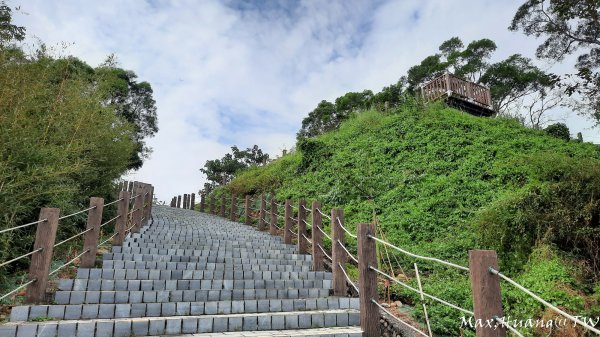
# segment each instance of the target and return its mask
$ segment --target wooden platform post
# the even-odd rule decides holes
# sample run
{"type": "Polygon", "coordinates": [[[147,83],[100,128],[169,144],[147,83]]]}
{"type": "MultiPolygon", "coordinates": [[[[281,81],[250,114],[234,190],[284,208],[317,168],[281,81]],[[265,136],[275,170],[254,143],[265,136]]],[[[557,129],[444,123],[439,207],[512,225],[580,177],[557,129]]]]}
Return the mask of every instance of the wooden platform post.
{"type": "Polygon", "coordinates": [[[82,255],[80,265],[81,268],[92,268],[95,266],[98,241],[100,234],[100,226],[102,222],[102,218],[104,202],[104,198],[92,197],[90,199],[90,207],[95,207],[87,211],[88,213],[87,224],[86,229],[91,230],[84,235],[84,242],[83,249],[84,251],[89,250],[86,254],[82,255]]]}
{"type": "Polygon", "coordinates": [[[347,290],[347,285],[345,276],[342,269],[345,265],[347,258],[346,253],[341,246],[341,244],[345,244],[345,233],[338,222],[339,221],[343,225],[344,217],[342,209],[332,209],[331,213],[332,243],[332,262],[333,288],[334,296],[346,296],[347,290]]]}
{"type": "Polygon", "coordinates": [[[291,244],[292,242],[292,215],[291,200],[287,199],[285,200],[284,217],[284,231],[283,235],[285,244],[291,244]]]}
{"type": "Polygon", "coordinates": [[[247,225],[251,225],[250,210],[250,196],[246,194],[245,199],[244,210],[245,218],[244,223],[247,225]]]}
{"type": "Polygon", "coordinates": [[[231,221],[237,221],[237,197],[235,193],[232,193],[231,202],[230,217],[231,221]]]}
{"type": "Polygon", "coordinates": [[[48,220],[37,224],[35,243],[32,250],[43,249],[35,253],[31,257],[31,261],[29,271],[29,280],[37,280],[26,287],[25,301],[28,303],[36,303],[44,300],[49,274],[49,270],[52,258],[57,229],[60,210],[57,208],[42,208],[39,216],[39,220],[46,219],[48,220]]]}
{"type": "Polygon", "coordinates": [[[121,246],[124,241],[126,233],[129,208],[129,201],[131,194],[127,191],[124,190],[119,193],[119,198],[120,200],[117,205],[117,213],[119,216],[116,220],[115,227],[115,231],[119,233],[113,238],[112,245],[115,246],[121,246]]]}
{"type": "Polygon", "coordinates": [[[304,199],[299,199],[298,210],[298,248],[299,254],[308,254],[308,246],[309,244],[306,239],[307,235],[307,227],[305,222],[306,220],[306,213],[305,206],[306,208],[306,203],[304,199]]]}
{"type": "Polygon", "coordinates": [[[210,213],[214,215],[216,211],[215,208],[215,198],[214,194],[211,194],[210,199],[210,203],[209,207],[210,213]]]}
{"type": "Polygon", "coordinates": [[[499,270],[496,251],[492,250],[469,250],[469,266],[473,298],[474,316],[476,327],[476,337],[506,337],[506,328],[494,321],[494,317],[503,318],[503,314],[501,298],[500,277],[488,271],[490,267],[499,270]],[[487,324],[487,322],[492,322],[492,324],[487,324]]]}
{"type": "Polygon", "coordinates": [[[226,200],[225,193],[222,193],[221,196],[220,212],[220,216],[222,217],[226,217],[225,216],[226,200]]]}
{"type": "Polygon", "coordinates": [[[258,229],[262,231],[263,230],[266,228],[266,222],[264,219],[264,217],[266,213],[266,201],[263,193],[260,197],[261,198],[260,202],[259,221],[258,229]]]}
{"type": "Polygon", "coordinates": [[[141,227],[141,220],[143,216],[143,195],[144,191],[143,187],[138,183],[134,190],[133,195],[137,196],[134,200],[134,210],[132,218],[132,223],[135,224],[131,230],[132,233],[138,233],[141,227]]]}
{"type": "Polygon", "coordinates": [[[200,196],[200,212],[205,212],[205,195],[203,192],[200,196]]]}
{"type": "Polygon", "coordinates": [[[312,267],[314,271],[324,271],[324,255],[322,251],[319,246],[323,247],[323,234],[318,228],[322,228],[322,217],[319,211],[321,204],[317,201],[313,201],[312,206],[312,233],[311,235],[313,244],[312,245],[312,267]]]}
{"type": "Polygon", "coordinates": [[[375,224],[358,224],[357,242],[358,240],[358,257],[359,263],[358,265],[359,279],[358,285],[359,289],[360,315],[360,322],[364,337],[375,337],[380,336],[379,331],[379,308],[371,300],[378,301],[377,282],[377,275],[375,271],[370,270],[369,266],[377,267],[376,243],[373,239],[369,239],[368,236],[375,236],[375,224]]]}
{"type": "Polygon", "coordinates": [[[274,193],[271,194],[270,216],[270,226],[269,231],[271,235],[277,235],[278,233],[277,226],[277,206],[274,193]]]}

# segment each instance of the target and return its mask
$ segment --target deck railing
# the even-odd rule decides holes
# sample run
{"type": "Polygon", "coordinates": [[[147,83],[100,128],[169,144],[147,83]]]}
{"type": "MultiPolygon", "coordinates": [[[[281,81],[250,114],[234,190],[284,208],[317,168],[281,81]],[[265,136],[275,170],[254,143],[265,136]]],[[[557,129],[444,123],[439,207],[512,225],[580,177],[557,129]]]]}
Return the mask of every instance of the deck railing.
{"type": "Polygon", "coordinates": [[[446,72],[423,85],[421,88],[421,96],[427,101],[432,101],[438,99],[443,96],[448,94],[465,100],[474,103],[490,108],[492,105],[490,91],[487,87],[465,80],[446,72]]]}

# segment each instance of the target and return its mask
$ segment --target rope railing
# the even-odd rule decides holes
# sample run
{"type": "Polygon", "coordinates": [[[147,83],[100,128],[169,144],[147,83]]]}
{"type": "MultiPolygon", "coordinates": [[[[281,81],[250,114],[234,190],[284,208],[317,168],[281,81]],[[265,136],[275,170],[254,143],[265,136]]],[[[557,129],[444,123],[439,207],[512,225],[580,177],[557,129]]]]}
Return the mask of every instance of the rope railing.
{"type": "Polygon", "coordinates": [[[119,234],[119,232],[115,232],[113,235],[108,238],[97,245],[97,247],[98,247],[102,246],[119,234]]]}
{"type": "Polygon", "coordinates": [[[48,219],[47,218],[36,221],[28,223],[26,224],[13,227],[1,230],[0,229],[0,234],[18,229],[26,227],[37,224],[48,221],[48,219]]]}
{"type": "Polygon", "coordinates": [[[27,257],[43,250],[43,248],[39,248],[35,250],[27,253],[20,256],[4,262],[0,264],[0,267],[2,267],[11,263],[19,260],[23,258],[27,257]]]}
{"type": "Polygon", "coordinates": [[[121,201],[125,199],[121,198],[119,199],[118,199],[106,204],[104,204],[104,207],[106,207],[121,201]]]}
{"type": "Polygon", "coordinates": [[[79,258],[90,251],[90,249],[86,249],[81,253],[76,256],[67,262],[60,266],[55,269],[49,273],[49,277],[53,275],[62,269],[68,266],[74,262],[79,258]]]}
{"type": "Polygon", "coordinates": [[[555,306],[546,301],[531,291],[510,278],[491,267],[488,268],[490,273],[497,275],[502,279],[519,289],[557,313],[560,314],[578,324],[579,324],[586,329],[600,335],[600,330],[593,327],[582,321],[576,317],[569,314],[555,306]]]}
{"type": "Polygon", "coordinates": [[[294,236],[296,237],[299,235],[290,229],[287,230],[294,236]]]}
{"type": "Polygon", "coordinates": [[[383,311],[405,326],[411,329],[422,336],[429,337],[428,335],[406,322],[396,316],[380,304],[372,298],[371,297],[371,302],[375,304],[379,309],[383,311]]]}
{"type": "Polygon", "coordinates": [[[310,240],[303,232],[302,234],[303,238],[310,244],[312,245],[312,240],[310,240]]]}
{"type": "Polygon", "coordinates": [[[384,272],[372,266],[369,266],[369,269],[374,271],[384,276],[390,280],[418,294],[422,294],[422,295],[442,304],[460,311],[469,315],[474,315],[474,312],[468,310],[455,305],[437,297],[424,292],[420,292],[420,291],[405,283],[400,281],[384,272]]]}
{"type": "Polygon", "coordinates": [[[84,234],[93,230],[93,227],[92,227],[83,231],[68,238],[60,242],[55,244],[54,247],[57,247],[63,244],[80,236],[84,234]]]}
{"type": "Polygon", "coordinates": [[[330,221],[331,219],[332,218],[328,215],[322,212],[321,209],[317,208],[315,209],[323,216],[329,219],[330,221]]]}
{"type": "Polygon", "coordinates": [[[64,216],[58,218],[58,220],[62,220],[85,212],[90,210],[93,209],[97,208],[97,206],[94,206],[87,208],[64,216]]]}
{"type": "Polygon", "coordinates": [[[359,290],[355,283],[351,280],[342,264],[338,262],[338,265],[341,269],[343,273],[346,278],[347,282],[356,290],[357,294],[359,294],[359,290]]]}
{"type": "Polygon", "coordinates": [[[339,217],[336,217],[336,220],[339,225],[347,234],[353,238],[357,239],[357,236],[351,233],[348,229],[343,226],[339,217]]]}
{"type": "Polygon", "coordinates": [[[359,262],[357,258],[352,254],[350,252],[344,245],[340,240],[337,240],[337,242],[346,253],[354,262],[358,264],[359,262]]]}
{"type": "Polygon", "coordinates": [[[121,217],[119,216],[121,215],[118,215],[108,220],[102,224],[101,223],[100,228],[101,228],[105,226],[111,222],[121,217]]]}
{"type": "Polygon", "coordinates": [[[129,201],[130,199],[130,201],[135,199],[141,195],[139,194],[131,197],[130,197],[129,201]]]}
{"type": "Polygon", "coordinates": [[[316,226],[317,229],[326,237],[331,241],[333,241],[331,237],[331,236],[328,235],[320,226],[316,226]]]}
{"type": "Polygon", "coordinates": [[[5,294],[0,297],[0,301],[13,294],[18,292],[20,290],[37,281],[35,278],[17,287],[8,293],[5,294]]]}
{"type": "Polygon", "coordinates": [[[520,337],[524,337],[520,332],[509,324],[508,324],[503,320],[497,316],[494,316],[494,320],[515,334],[520,337]]]}
{"type": "Polygon", "coordinates": [[[425,256],[418,255],[405,250],[398,247],[386,241],[380,239],[371,235],[367,235],[367,237],[394,249],[412,257],[419,259],[436,262],[441,264],[465,271],[469,271],[469,268],[452,263],[447,261],[425,256]]]}
{"type": "Polygon", "coordinates": [[[308,223],[305,219],[302,219],[303,223],[309,228],[312,228],[312,224],[308,223]]]}
{"type": "Polygon", "coordinates": [[[321,250],[325,257],[326,257],[331,261],[333,261],[332,257],[330,256],[320,244],[317,244],[318,248],[321,250]]]}

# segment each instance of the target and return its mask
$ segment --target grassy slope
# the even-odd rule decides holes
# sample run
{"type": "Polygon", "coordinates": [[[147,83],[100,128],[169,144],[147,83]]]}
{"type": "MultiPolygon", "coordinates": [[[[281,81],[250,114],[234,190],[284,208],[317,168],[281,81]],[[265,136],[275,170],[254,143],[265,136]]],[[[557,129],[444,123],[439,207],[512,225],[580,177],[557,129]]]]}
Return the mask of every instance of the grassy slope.
{"type": "MultiPolygon", "coordinates": [[[[525,128],[510,120],[478,118],[436,104],[425,111],[406,109],[385,115],[378,112],[364,112],[344,123],[339,130],[321,136],[299,146],[299,150],[261,168],[254,168],[242,173],[227,188],[241,194],[273,191],[273,185],[279,198],[318,200],[324,204],[323,208],[344,207],[347,223],[353,231],[355,223],[372,221],[375,214],[387,239],[413,252],[436,257],[467,265],[468,249],[494,246],[481,237],[482,214],[501,201],[536,186],[543,186],[544,182],[531,158],[559,156],[568,161],[591,160],[595,166],[600,164],[599,155],[594,145],[566,142],[546,135],[542,132],[525,128]]],[[[556,249],[540,244],[537,249],[516,253],[505,251],[502,256],[502,265],[521,281],[563,305],[579,311],[583,308],[583,296],[575,281],[576,269],[569,267],[566,254],[556,253],[556,249]]],[[[424,262],[421,267],[427,276],[424,282],[424,289],[471,309],[468,276],[424,262]]],[[[431,312],[438,333],[456,333],[460,314],[450,309],[433,305],[431,312]]],[[[514,291],[507,290],[505,296],[509,312],[516,315],[541,314],[538,307],[514,291]]],[[[413,260],[401,257],[402,266],[410,271],[413,260]]],[[[415,297],[397,289],[397,295],[408,301],[415,297]]]]}

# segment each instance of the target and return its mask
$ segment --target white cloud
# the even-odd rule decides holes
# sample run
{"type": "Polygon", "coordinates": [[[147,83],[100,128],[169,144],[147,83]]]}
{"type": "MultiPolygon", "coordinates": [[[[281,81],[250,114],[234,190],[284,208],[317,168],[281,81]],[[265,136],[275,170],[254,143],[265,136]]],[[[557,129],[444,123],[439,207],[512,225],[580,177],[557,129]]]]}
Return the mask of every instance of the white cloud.
{"type": "MultiPolygon", "coordinates": [[[[199,169],[206,160],[220,157],[233,145],[248,147],[257,144],[273,156],[292,146],[302,118],[322,99],[332,100],[346,92],[367,89],[376,91],[396,81],[412,65],[436,51],[441,42],[452,36],[460,36],[465,42],[485,37],[495,40],[500,48],[494,57],[500,59],[516,52],[533,57],[537,41],[506,29],[520,1],[448,1],[442,0],[343,1],[259,2],[227,3],[215,1],[129,1],[110,0],[99,2],[76,0],[47,1],[31,0],[21,5],[27,15],[16,15],[17,23],[25,25],[30,33],[52,46],[61,42],[73,42],[67,51],[95,66],[114,52],[124,68],[135,70],[140,79],[149,81],[154,89],[158,108],[160,132],[148,142],[155,150],[151,157],[133,178],[154,184],[160,199],[168,201],[172,195],[197,191],[204,183],[199,169]]],[[[572,113],[567,121],[573,132],[584,131],[586,140],[600,141],[596,130],[582,130],[591,124],[572,113]]],[[[563,72],[571,70],[573,62],[552,66],[552,71],[563,72]]]]}

